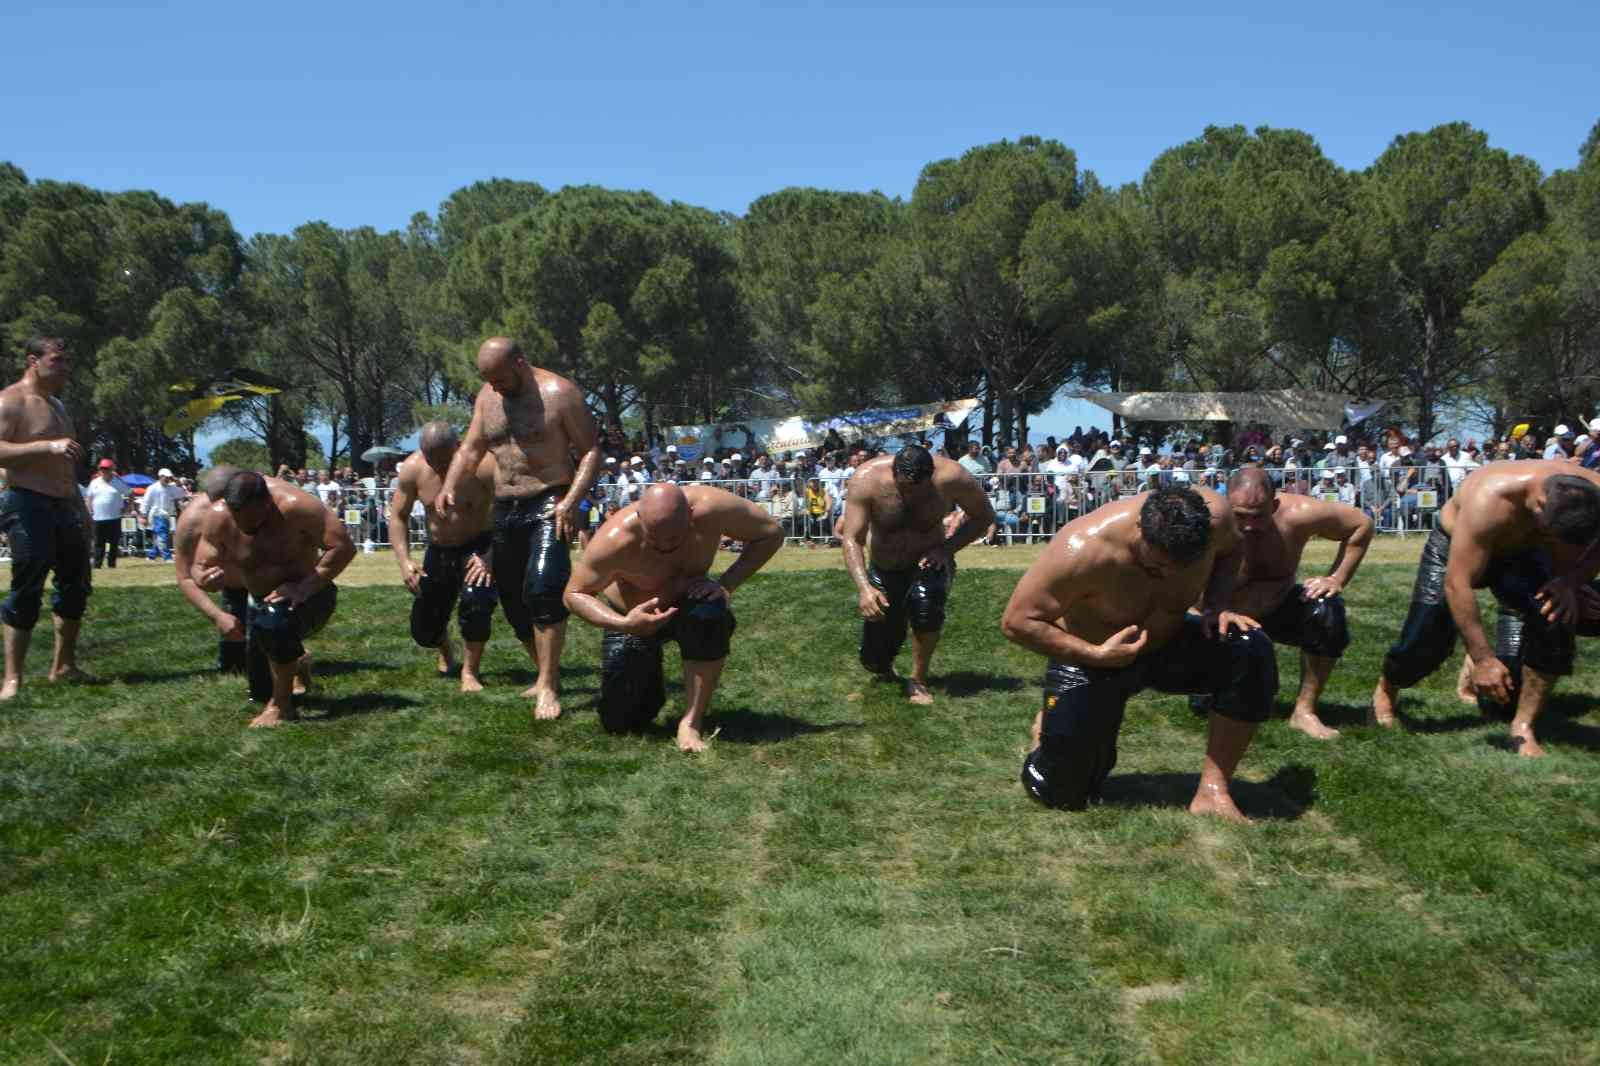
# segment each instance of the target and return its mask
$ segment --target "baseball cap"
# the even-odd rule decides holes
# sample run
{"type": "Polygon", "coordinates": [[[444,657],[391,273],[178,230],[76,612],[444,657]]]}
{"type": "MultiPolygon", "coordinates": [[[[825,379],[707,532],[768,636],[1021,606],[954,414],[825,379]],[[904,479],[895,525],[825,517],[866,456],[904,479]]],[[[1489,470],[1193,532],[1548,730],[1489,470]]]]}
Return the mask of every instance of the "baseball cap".
{"type": "Polygon", "coordinates": [[[114,469],[115,465],[114,461],[109,458],[103,458],[97,466],[101,469],[114,469]]]}
{"type": "Polygon", "coordinates": [[[1140,446],[1138,454],[1141,456],[1147,456],[1152,454],[1151,449],[1147,446],[1140,446]]]}
{"type": "Polygon", "coordinates": [[[169,478],[174,476],[172,471],[168,468],[163,467],[158,472],[158,477],[167,477],[169,478]]]}
{"type": "Polygon", "coordinates": [[[644,466],[641,456],[634,455],[630,460],[630,465],[635,466],[644,466]]]}
{"type": "Polygon", "coordinates": [[[737,462],[742,461],[742,454],[735,452],[730,457],[730,461],[737,462]]]}
{"type": "Polygon", "coordinates": [[[1398,453],[1401,457],[1405,457],[1409,456],[1413,453],[1411,448],[1408,446],[1400,446],[1398,453]]]}
{"type": "Polygon", "coordinates": [[[616,464],[616,457],[608,456],[604,458],[604,464],[616,464]]]}
{"type": "Polygon", "coordinates": [[[676,454],[678,451],[677,445],[668,445],[665,449],[667,453],[672,454],[676,454]]]}
{"type": "Polygon", "coordinates": [[[1290,447],[1297,448],[1303,446],[1303,440],[1295,438],[1290,441],[1290,447]]]}
{"type": "Polygon", "coordinates": [[[1325,469],[1321,476],[1323,480],[1334,480],[1335,474],[1333,470],[1325,469]]]}
{"type": "Polygon", "coordinates": [[[1600,435],[1600,416],[1589,421],[1588,426],[1588,432],[1592,435],[1600,435]]]}
{"type": "Polygon", "coordinates": [[[715,465],[715,462],[713,458],[709,456],[705,456],[702,461],[703,465],[715,465]]]}
{"type": "Polygon", "coordinates": [[[1109,447],[1114,448],[1122,448],[1122,441],[1113,439],[1110,443],[1109,447]]]}
{"type": "Polygon", "coordinates": [[[1571,435],[1571,428],[1565,424],[1562,424],[1555,427],[1554,435],[1559,437],[1571,435]]]}
{"type": "Polygon", "coordinates": [[[1335,445],[1348,445],[1348,437],[1342,434],[1335,437],[1335,445]]]}
{"type": "Polygon", "coordinates": [[[1324,450],[1329,451],[1336,450],[1338,444],[1331,442],[1324,445],[1324,450]]]}

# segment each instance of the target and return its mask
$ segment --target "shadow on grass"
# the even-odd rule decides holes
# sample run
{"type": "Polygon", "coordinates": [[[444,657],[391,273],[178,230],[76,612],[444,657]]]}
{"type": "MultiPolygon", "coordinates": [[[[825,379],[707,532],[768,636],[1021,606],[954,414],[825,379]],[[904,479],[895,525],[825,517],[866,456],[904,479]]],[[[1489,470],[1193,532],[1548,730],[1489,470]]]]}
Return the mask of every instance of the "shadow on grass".
{"type": "MultiPolygon", "coordinates": [[[[1260,783],[1237,780],[1232,783],[1231,792],[1237,806],[1249,817],[1291,820],[1301,817],[1315,802],[1316,773],[1310,766],[1291,764],[1283,767],[1268,781],[1260,783]]],[[[1130,807],[1149,806],[1187,808],[1194,795],[1198,780],[1197,774],[1171,773],[1113,773],[1104,784],[1103,803],[1109,806],[1130,807]]]]}
{"type": "MultiPolygon", "coordinates": [[[[514,685],[530,686],[536,682],[538,675],[536,671],[523,667],[508,670],[486,671],[482,676],[486,682],[491,678],[503,679],[514,685]]],[[[566,680],[570,678],[591,676],[597,672],[597,668],[585,665],[569,665],[562,662],[560,672],[563,695],[566,691],[566,680]]]]}
{"type": "Polygon", "coordinates": [[[228,676],[241,677],[241,674],[225,675],[214,665],[180,670],[158,671],[138,670],[120,674],[111,675],[110,680],[132,685],[160,683],[183,680],[205,676],[228,676]]]}
{"type": "Polygon", "coordinates": [[[395,664],[360,660],[327,660],[319,659],[313,650],[311,662],[312,675],[317,678],[332,677],[361,672],[371,672],[391,670],[395,668],[395,664]]]}
{"type": "MultiPolygon", "coordinates": [[[[1317,707],[1317,715],[1325,725],[1335,729],[1365,726],[1372,724],[1371,709],[1369,704],[1332,703],[1324,702],[1317,707]]],[[[1286,719],[1294,707],[1291,701],[1281,708],[1281,717],[1286,719]]]]}
{"type": "Polygon", "coordinates": [[[420,706],[420,702],[412,698],[395,694],[370,692],[340,697],[324,697],[313,694],[297,698],[296,705],[302,721],[309,722],[331,721],[347,716],[400,710],[420,706]]]}
{"type": "Polygon", "coordinates": [[[959,671],[940,675],[933,675],[932,686],[936,689],[942,689],[951,697],[964,697],[990,692],[1015,692],[1025,687],[1025,682],[1017,677],[972,671],[959,671]]]}

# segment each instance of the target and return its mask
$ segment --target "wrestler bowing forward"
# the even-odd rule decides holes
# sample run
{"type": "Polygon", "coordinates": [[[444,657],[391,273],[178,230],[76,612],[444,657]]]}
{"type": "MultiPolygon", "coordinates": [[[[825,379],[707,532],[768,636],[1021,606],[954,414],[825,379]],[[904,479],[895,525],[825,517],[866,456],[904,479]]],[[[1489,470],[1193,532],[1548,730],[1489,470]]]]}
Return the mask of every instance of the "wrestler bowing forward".
{"type": "Polygon", "coordinates": [[[844,516],[840,527],[845,563],[857,587],[863,626],[859,660],[870,672],[892,678],[894,660],[904,643],[908,621],[912,631],[913,661],[906,694],[912,703],[926,705],[934,702],[927,684],[929,667],[944,622],[946,599],[955,572],[954,554],[983,535],[994,520],[991,502],[976,480],[956,462],[934,456],[920,446],[908,445],[891,457],[883,457],[861,465],[851,479],[844,516]],[[947,536],[943,522],[955,504],[965,517],[947,536]]]}
{"type": "Polygon", "coordinates": [[[1081,811],[1101,790],[1117,759],[1117,740],[1127,700],[1142,689],[1213,696],[1214,703],[1199,784],[1188,810],[1247,822],[1230,797],[1229,782],[1257,727],[1271,712],[1277,685],[1276,659],[1271,642],[1253,620],[1226,610],[1239,564],[1239,536],[1227,499],[1214,493],[1174,485],[1102,507],[1064,526],[1016,586],[1001,623],[1008,640],[1048,657],[1043,709],[1035,723],[1035,747],[1024,763],[1021,782],[1036,799],[1051,806],[1081,811]],[[1198,600],[1204,612],[1189,613],[1198,600]]]}
{"type": "Polygon", "coordinates": [[[1373,698],[1373,712],[1380,725],[1394,725],[1399,692],[1429,676],[1450,656],[1459,633],[1472,664],[1471,681],[1481,709],[1490,716],[1511,716],[1510,738],[1521,756],[1544,756],[1533,728],[1558,677],[1573,673],[1577,636],[1600,637],[1600,585],[1592,583],[1600,566],[1600,476],[1568,461],[1528,460],[1490,464],[1467,475],[1439,513],[1439,522],[1423,547],[1408,614],[1398,637],[1388,651],[1373,698]],[[1490,588],[1499,605],[1496,638],[1492,647],[1480,617],[1475,589],[1490,588]]]}
{"type": "MultiPolygon", "coordinates": [[[[1374,529],[1373,519],[1358,508],[1305,495],[1277,493],[1270,477],[1259,467],[1244,467],[1229,480],[1227,494],[1241,537],[1241,567],[1229,607],[1259,621],[1272,642],[1301,648],[1301,685],[1288,723],[1315,739],[1330,739],[1340,735],[1317,717],[1317,703],[1335,664],[1350,642],[1342,592],[1353,578],[1371,542],[1374,529]],[[1329,574],[1298,582],[1295,577],[1306,545],[1313,537],[1334,541],[1339,545],[1329,574]]],[[[1192,704],[1202,708],[1206,697],[1193,697],[1192,704]]]]}
{"type": "Polygon", "coordinates": [[[564,596],[567,606],[581,618],[607,631],[602,642],[602,681],[599,714],[607,732],[640,731],[652,721],[665,703],[661,645],[668,640],[677,641],[683,659],[685,708],[677,729],[677,745],[684,752],[704,751],[703,720],[724,665],[736,623],[730,605],[730,594],[768,561],[784,543],[782,529],[776,519],[758,504],[711,486],[668,484],[648,486],[640,500],[617,511],[598,529],[575,567],[564,596]],[[717,579],[708,575],[723,537],[744,542],[739,558],[717,579]]]}
{"type": "Polygon", "coordinates": [[[579,505],[597,479],[602,459],[596,428],[578,387],[570,380],[528,364],[520,347],[509,338],[495,337],[484,342],[477,355],[477,368],[484,383],[476,397],[472,421],[439,492],[437,508],[448,513],[467,506],[463,482],[477,476],[485,455],[492,451],[495,459],[493,525],[493,577],[505,615],[538,668],[538,681],[523,694],[534,699],[535,719],[552,719],[560,716],[559,671],[568,611],[563,604],[563,592],[571,572],[567,543],[578,534],[579,505]]]}

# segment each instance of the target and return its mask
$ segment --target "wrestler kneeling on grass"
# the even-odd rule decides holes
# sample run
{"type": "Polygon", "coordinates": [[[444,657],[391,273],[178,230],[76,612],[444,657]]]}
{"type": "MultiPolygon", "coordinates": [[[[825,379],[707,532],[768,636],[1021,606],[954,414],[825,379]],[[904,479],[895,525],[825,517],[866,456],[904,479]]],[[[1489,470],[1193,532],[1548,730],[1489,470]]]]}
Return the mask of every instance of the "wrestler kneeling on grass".
{"type": "Polygon", "coordinates": [[[1017,585],[1003,617],[1003,631],[1010,641],[1049,657],[1042,711],[1034,726],[1034,749],[1023,764],[1022,783],[1035,798],[1050,806],[1081,811],[1100,792],[1117,759],[1117,740],[1127,700],[1144,688],[1214,697],[1200,782],[1188,810],[1247,822],[1230,797],[1229,780],[1258,726],[1271,712],[1278,681],[1274,646],[1253,620],[1226,610],[1239,564],[1239,536],[1227,499],[1211,492],[1172,486],[1108,505],[1065,525],[1017,585]],[[1199,615],[1188,610],[1198,600],[1205,606],[1199,615]]]}
{"type": "Polygon", "coordinates": [[[685,753],[705,750],[704,718],[727,657],[736,623],[730,606],[730,594],[766,563],[784,543],[778,520],[755,503],[710,486],[659,484],[648,487],[639,501],[616,512],[598,529],[574,568],[563,599],[571,612],[606,631],[602,644],[601,725],[609,732],[639,731],[650,725],[665,703],[661,644],[675,639],[683,658],[685,710],[677,729],[677,744],[685,753]],[[744,543],[737,561],[715,580],[708,573],[724,536],[744,543]]]}

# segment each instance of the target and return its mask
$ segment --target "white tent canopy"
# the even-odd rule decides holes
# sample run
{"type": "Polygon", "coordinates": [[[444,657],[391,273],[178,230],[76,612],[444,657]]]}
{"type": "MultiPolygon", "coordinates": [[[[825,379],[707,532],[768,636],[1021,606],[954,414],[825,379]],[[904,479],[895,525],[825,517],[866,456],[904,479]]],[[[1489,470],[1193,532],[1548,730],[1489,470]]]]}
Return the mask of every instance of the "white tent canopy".
{"type": "Polygon", "coordinates": [[[1129,419],[1144,421],[1221,421],[1265,424],[1286,429],[1337,430],[1344,418],[1346,405],[1353,399],[1349,395],[1293,389],[1240,393],[1210,392],[1159,392],[1111,393],[1081,390],[1070,393],[1074,397],[1094,404],[1129,419]]]}

